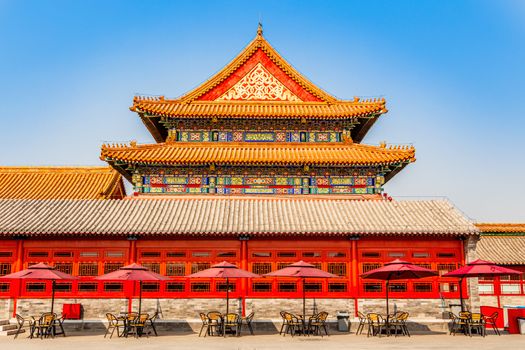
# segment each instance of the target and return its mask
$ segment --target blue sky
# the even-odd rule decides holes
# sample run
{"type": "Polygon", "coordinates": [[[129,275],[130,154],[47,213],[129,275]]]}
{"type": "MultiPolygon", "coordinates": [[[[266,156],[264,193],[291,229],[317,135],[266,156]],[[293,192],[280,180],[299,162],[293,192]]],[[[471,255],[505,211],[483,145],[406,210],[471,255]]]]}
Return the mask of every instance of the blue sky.
{"type": "Polygon", "coordinates": [[[349,99],[355,96],[383,96],[390,111],[380,119],[365,139],[365,143],[376,144],[382,141],[415,145],[418,159],[386,185],[386,191],[396,198],[435,196],[447,197],[472,219],[479,221],[525,221],[524,149],[525,119],[523,108],[525,73],[525,2],[520,0],[468,1],[198,1],[0,1],[0,136],[2,165],[99,165],[99,146],[104,142],[137,140],[146,144],[153,141],[135,113],[129,111],[133,95],[138,93],[176,97],[196,86],[225,65],[254,37],[259,19],[263,21],[265,38],[295,67],[315,83],[337,97],[349,99]]]}

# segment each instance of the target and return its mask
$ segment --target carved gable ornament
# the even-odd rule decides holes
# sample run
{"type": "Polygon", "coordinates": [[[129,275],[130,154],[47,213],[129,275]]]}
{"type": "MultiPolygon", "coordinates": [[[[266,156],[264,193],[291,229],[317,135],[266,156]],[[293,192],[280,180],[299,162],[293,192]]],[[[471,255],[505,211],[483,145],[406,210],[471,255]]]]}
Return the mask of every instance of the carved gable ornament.
{"type": "Polygon", "coordinates": [[[217,99],[218,101],[233,100],[245,100],[268,101],[302,101],[268,71],[264,67],[261,63],[259,63],[233,86],[217,99]]]}

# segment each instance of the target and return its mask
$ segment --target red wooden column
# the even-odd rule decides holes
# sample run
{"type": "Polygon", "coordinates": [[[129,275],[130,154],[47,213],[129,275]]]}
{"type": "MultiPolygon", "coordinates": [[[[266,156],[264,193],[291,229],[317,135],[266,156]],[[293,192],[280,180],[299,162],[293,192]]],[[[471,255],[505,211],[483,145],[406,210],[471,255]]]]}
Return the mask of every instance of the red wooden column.
{"type": "MultiPolygon", "coordinates": [[[[248,270],[248,246],[249,236],[245,235],[238,237],[241,243],[240,256],[241,260],[241,264],[240,268],[244,270],[248,270]]],[[[246,312],[245,313],[246,305],[245,303],[247,294],[248,286],[248,279],[242,277],[241,282],[241,292],[240,294],[242,298],[242,315],[245,316],[246,312]]]]}
{"type": "Polygon", "coordinates": [[[128,237],[129,245],[128,260],[128,264],[135,263],[136,263],[137,258],[137,254],[136,244],[137,238],[134,236],[130,236],[128,237]]]}
{"type": "MultiPolygon", "coordinates": [[[[16,260],[12,272],[17,272],[23,270],[24,242],[24,238],[18,238],[16,242],[17,242],[16,249],[16,260]]],[[[17,311],[17,302],[18,298],[21,294],[22,284],[20,280],[15,282],[11,282],[11,287],[17,286],[18,292],[13,298],[13,312],[12,317],[15,318],[17,311]]]]}
{"type": "Polygon", "coordinates": [[[351,237],[351,249],[352,253],[351,270],[351,287],[353,291],[354,299],[354,313],[357,318],[358,307],[358,303],[359,287],[358,283],[359,279],[358,260],[358,237],[351,237]]]}

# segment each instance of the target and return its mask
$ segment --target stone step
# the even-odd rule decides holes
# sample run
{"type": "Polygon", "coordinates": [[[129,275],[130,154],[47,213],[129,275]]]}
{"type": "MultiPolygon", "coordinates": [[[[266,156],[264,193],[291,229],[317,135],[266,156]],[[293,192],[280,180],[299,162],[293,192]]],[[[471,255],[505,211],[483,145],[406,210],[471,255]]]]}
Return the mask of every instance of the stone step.
{"type": "Polygon", "coordinates": [[[7,325],[1,325],[0,327],[0,331],[6,331],[16,329],[18,328],[18,326],[14,324],[9,324],[7,325]]]}
{"type": "Polygon", "coordinates": [[[6,319],[7,320],[0,320],[0,326],[5,325],[9,325],[10,323],[10,321],[6,319]]]}
{"type": "MultiPolygon", "coordinates": [[[[13,330],[0,331],[0,336],[8,336],[16,334],[17,330],[15,329],[11,329],[13,330]]],[[[23,329],[22,329],[20,333],[23,333],[27,330],[23,329]]]]}

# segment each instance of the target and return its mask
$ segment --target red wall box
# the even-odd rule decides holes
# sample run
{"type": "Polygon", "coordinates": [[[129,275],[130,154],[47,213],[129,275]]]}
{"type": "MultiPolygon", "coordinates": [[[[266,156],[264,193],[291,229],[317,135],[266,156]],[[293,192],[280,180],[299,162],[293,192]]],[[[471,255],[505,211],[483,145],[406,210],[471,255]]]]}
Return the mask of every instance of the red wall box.
{"type": "Polygon", "coordinates": [[[74,304],[63,304],[63,307],[62,314],[65,315],[65,319],[78,320],[82,319],[82,306],[79,302],[74,304]]]}

